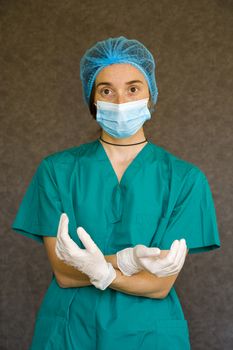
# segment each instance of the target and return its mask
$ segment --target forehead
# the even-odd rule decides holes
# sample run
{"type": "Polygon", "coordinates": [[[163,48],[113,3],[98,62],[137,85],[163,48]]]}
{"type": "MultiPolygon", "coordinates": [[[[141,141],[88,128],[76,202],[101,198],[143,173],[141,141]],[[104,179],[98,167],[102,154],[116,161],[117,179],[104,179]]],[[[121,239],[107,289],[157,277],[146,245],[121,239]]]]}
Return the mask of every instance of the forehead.
{"type": "Polygon", "coordinates": [[[123,82],[125,82],[138,79],[146,83],[145,77],[144,76],[142,72],[134,66],[130,64],[125,63],[121,63],[119,64],[113,64],[108,66],[104,68],[97,74],[96,79],[96,83],[98,83],[102,81],[106,81],[114,83],[123,82]]]}

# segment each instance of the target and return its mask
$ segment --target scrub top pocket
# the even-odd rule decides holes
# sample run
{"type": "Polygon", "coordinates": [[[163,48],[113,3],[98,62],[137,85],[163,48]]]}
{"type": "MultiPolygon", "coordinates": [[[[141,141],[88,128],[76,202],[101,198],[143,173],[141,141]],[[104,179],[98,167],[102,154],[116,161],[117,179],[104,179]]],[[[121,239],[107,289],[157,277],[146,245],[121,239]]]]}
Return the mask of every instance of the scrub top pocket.
{"type": "Polygon", "coordinates": [[[123,330],[110,330],[106,329],[103,333],[103,335],[101,331],[98,335],[97,340],[97,350],[119,350],[119,348],[130,350],[176,350],[190,350],[190,344],[189,333],[188,329],[187,320],[182,320],[170,319],[168,320],[159,320],[154,327],[153,325],[147,329],[143,330],[131,330],[127,329],[123,330]]]}
{"type": "Polygon", "coordinates": [[[180,320],[173,319],[171,320],[160,320],[156,328],[156,339],[155,346],[150,349],[159,350],[173,350],[177,349],[182,350],[190,350],[190,341],[189,336],[188,323],[186,319],[180,320]]]}
{"type": "Polygon", "coordinates": [[[149,332],[141,331],[108,331],[108,330],[103,333],[99,333],[97,339],[97,345],[96,349],[101,350],[110,350],[108,349],[115,350],[123,349],[132,350],[152,350],[153,342],[155,343],[154,331],[147,331],[149,332]],[[149,341],[145,341],[145,332],[147,335],[149,341]]]}

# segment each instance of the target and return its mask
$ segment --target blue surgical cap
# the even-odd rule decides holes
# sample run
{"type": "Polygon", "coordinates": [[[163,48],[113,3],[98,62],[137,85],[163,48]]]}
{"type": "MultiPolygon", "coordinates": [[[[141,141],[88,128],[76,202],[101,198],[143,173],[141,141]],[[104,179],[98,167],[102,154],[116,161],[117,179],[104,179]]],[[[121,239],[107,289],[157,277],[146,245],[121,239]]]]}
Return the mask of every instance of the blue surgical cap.
{"type": "Polygon", "coordinates": [[[128,39],[123,36],[115,38],[109,38],[105,40],[97,42],[95,45],[87,50],[81,59],[80,64],[80,76],[82,84],[84,98],[87,104],[89,104],[92,88],[98,73],[106,66],[117,63],[127,63],[132,65],[139,69],[143,73],[148,84],[151,96],[152,104],[156,104],[158,93],[158,91],[155,79],[155,62],[153,57],[149,50],[139,41],[132,39],[128,39]]]}

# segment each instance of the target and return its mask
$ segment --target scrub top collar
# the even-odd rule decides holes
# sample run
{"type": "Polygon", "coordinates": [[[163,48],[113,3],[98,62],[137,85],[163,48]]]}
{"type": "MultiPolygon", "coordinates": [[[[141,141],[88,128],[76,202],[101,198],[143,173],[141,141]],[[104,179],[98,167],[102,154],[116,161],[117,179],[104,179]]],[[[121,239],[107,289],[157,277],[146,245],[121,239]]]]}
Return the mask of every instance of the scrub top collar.
{"type": "Polygon", "coordinates": [[[97,159],[105,162],[108,169],[109,169],[109,174],[107,175],[112,175],[115,177],[116,183],[119,186],[127,185],[127,184],[132,182],[133,177],[136,173],[141,167],[145,167],[146,163],[145,162],[148,158],[152,158],[153,154],[152,145],[150,141],[147,141],[147,142],[144,147],[140,150],[134,158],[129,164],[124,172],[120,181],[120,183],[118,179],[114,169],[108,156],[102,144],[99,139],[97,139],[93,142],[96,144],[96,150],[95,154],[97,159]]]}

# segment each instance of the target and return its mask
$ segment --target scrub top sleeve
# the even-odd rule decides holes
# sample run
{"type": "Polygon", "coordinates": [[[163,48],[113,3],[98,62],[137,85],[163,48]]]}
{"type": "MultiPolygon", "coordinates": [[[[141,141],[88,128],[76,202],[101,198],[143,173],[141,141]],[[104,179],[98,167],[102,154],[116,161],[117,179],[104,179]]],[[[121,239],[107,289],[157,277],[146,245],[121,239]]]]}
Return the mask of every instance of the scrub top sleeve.
{"type": "Polygon", "coordinates": [[[188,178],[181,190],[176,203],[166,226],[166,228],[161,240],[160,249],[168,250],[175,239],[185,238],[189,254],[198,253],[212,250],[220,247],[220,242],[215,207],[210,187],[207,179],[204,173],[200,169],[194,181],[192,176],[188,178]]]}
{"type": "Polygon", "coordinates": [[[43,243],[43,236],[49,236],[56,237],[60,216],[62,212],[62,207],[53,171],[53,167],[47,156],[41,162],[31,180],[18,209],[16,216],[12,224],[11,228],[16,232],[33,239],[39,243],[43,243]]]}

